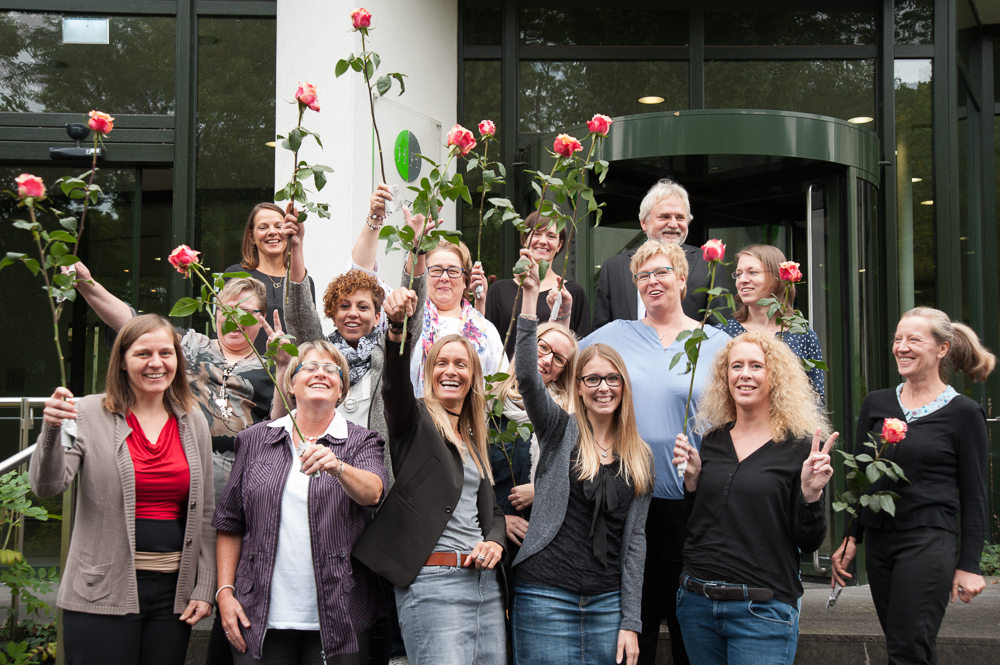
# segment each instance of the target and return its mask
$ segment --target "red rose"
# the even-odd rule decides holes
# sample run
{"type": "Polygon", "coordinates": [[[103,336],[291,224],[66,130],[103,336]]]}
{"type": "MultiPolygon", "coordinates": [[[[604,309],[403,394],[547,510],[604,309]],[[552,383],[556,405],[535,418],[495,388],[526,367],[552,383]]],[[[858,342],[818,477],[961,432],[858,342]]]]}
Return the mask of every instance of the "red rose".
{"type": "Polygon", "coordinates": [[[362,28],[370,28],[372,15],[366,8],[356,8],[351,13],[352,25],[355,30],[362,28]]]}
{"type": "Polygon", "coordinates": [[[904,439],[908,428],[906,423],[898,419],[893,418],[889,418],[884,420],[881,436],[885,442],[896,444],[904,439]]]}
{"type": "Polygon", "coordinates": [[[181,245],[172,251],[168,258],[169,263],[175,267],[179,273],[187,276],[189,267],[193,264],[197,264],[200,252],[192,249],[186,245],[181,245]]]}
{"type": "Polygon", "coordinates": [[[46,189],[42,180],[36,176],[26,173],[16,177],[17,189],[19,198],[24,199],[30,198],[34,199],[44,197],[46,189]]]}
{"type": "Polygon", "coordinates": [[[587,124],[588,129],[591,133],[598,134],[602,136],[607,136],[609,131],[610,126],[613,121],[610,117],[600,114],[596,114],[587,124]]]}
{"type": "Polygon", "coordinates": [[[447,136],[447,145],[452,146],[456,146],[459,150],[461,155],[464,156],[476,146],[476,142],[471,131],[465,128],[460,125],[456,124],[449,132],[447,136]]]}
{"type": "Polygon", "coordinates": [[[113,129],[113,122],[115,119],[108,114],[94,110],[89,113],[88,127],[94,131],[106,135],[113,129]]]}
{"type": "Polygon", "coordinates": [[[723,261],[725,254],[725,246],[720,239],[711,239],[702,246],[703,258],[706,262],[719,261],[723,261]]]}
{"type": "Polygon", "coordinates": [[[317,112],[321,111],[317,96],[317,89],[313,84],[306,82],[305,83],[299,82],[299,86],[295,94],[295,99],[300,103],[317,112]]]}
{"type": "Polygon", "coordinates": [[[582,144],[576,139],[566,134],[559,134],[555,140],[553,149],[556,153],[565,158],[569,158],[576,152],[582,150],[582,144]]]}
{"type": "Polygon", "coordinates": [[[803,276],[799,268],[801,264],[791,261],[781,262],[779,269],[779,278],[784,281],[793,282],[797,282],[801,280],[803,276]]]}
{"type": "Polygon", "coordinates": [[[482,136],[491,136],[495,135],[496,127],[493,121],[488,119],[480,122],[478,126],[480,132],[482,136]]]}

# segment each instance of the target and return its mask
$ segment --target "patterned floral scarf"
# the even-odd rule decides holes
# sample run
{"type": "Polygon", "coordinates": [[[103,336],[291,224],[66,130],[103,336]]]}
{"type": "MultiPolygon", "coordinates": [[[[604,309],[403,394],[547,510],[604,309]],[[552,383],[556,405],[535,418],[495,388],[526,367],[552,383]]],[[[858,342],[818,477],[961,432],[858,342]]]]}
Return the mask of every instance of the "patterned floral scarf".
{"type": "MultiPolygon", "coordinates": [[[[487,321],[484,315],[474,308],[467,299],[462,298],[461,335],[472,343],[481,359],[485,353],[487,344],[486,327],[487,321]]],[[[425,303],[423,319],[423,333],[422,364],[426,362],[427,355],[431,347],[435,343],[440,324],[440,318],[438,309],[428,297],[425,303]]]]}
{"type": "Polygon", "coordinates": [[[350,346],[336,329],[327,337],[344,356],[348,363],[350,369],[349,374],[351,386],[357,385],[357,382],[371,369],[371,355],[374,349],[379,343],[382,332],[377,326],[373,331],[359,340],[356,349],[350,346]]]}

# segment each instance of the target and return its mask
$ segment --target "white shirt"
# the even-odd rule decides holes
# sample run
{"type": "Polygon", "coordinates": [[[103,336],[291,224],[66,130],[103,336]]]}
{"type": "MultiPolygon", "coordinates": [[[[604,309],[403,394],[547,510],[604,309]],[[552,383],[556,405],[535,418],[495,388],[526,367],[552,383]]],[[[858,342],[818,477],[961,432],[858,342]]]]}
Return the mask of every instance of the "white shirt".
{"type": "MultiPolygon", "coordinates": [[[[507,367],[508,363],[504,353],[502,339],[493,324],[484,318],[485,349],[479,356],[484,376],[496,373],[507,367]]],[[[423,370],[423,334],[412,349],[410,374],[415,396],[419,399],[424,395],[423,370]]],[[[453,334],[461,335],[463,331],[462,319],[440,316],[438,331],[434,338],[438,340],[448,335],[453,334]]]]}

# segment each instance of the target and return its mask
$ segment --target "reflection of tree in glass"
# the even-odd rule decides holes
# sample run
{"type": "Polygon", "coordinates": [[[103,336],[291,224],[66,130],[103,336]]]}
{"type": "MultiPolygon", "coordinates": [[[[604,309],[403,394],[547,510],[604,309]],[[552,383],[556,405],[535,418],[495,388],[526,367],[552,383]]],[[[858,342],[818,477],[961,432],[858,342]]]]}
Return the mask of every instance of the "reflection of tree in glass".
{"type": "Polygon", "coordinates": [[[933,11],[934,0],[895,0],[894,14],[895,13],[894,38],[896,44],[933,44],[933,11]]]}
{"type": "Polygon", "coordinates": [[[895,84],[895,111],[897,154],[899,159],[906,159],[905,167],[911,179],[919,178],[919,182],[911,182],[912,190],[910,204],[913,220],[913,243],[914,301],[915,305],[935,306],[935,238],[933,205],[921,205],[922,201],[933,200],[932,107],[931,81],[904,82],[897,78],[895,84]]]}
{"type": "Polygon", "coordinates": [[[831,11],[765,11],[705,12],[705,45],[850,45],[875,43],[875,17],[873,11],[849,11],[831,8],[831,11]]]}
{"type": "MultiPolygon", "coordinates": [[[[688,12],[640,8],[619,5],[614,7],[590,8],[575,6],[571,9],[535,8],[521,10],[521,43],[527,45],[564,45],[597,46],[617,45],[636,46],[687,45],[689,32],[688,23],[688,12]]],[[[645,2],[639,4],[654,5],[658,3],[645,2]]]]}
{"type": "MultiPolygon", "coordinates": [[[[497,126],[501,127],[500,61],[467,61],[464,68],[463,127],[477,127],[479,122],[485,119],[493,120],[497,126]]],[[[483,228],[482,243],[482,260],[485,273],[502,279],[508,276],[501,265],[501,229],[487,225],[483,228]]],[[[478,202],[477,189],[482,183],[481,171],[476,169],[465,176],[465,183],[477,204],[472,207],[460,201],[461,213],[460,227],[467,242],[478,234],[478,202]]],[[[505,185],[497,185],[491,196],[506,197],[505,185]]],[[[497,148],[491,145],[491,156],[497,148]]]]}
{"type": "Polygon", "coordinates": [[[174,77],[175,21],[172,17],[110,17],[108,45],[62,44],[62,16],[7,13],[0,18],[0,111],[85,112],[96,105],[115,114],[170,114],[174,112],[174,77]]]}

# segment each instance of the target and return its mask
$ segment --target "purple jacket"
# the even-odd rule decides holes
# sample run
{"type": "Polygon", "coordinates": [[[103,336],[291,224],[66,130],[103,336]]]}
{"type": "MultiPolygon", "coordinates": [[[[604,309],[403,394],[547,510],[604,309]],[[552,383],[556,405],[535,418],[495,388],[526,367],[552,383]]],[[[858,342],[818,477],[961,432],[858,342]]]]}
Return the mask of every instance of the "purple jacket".
{"type": "MultiPolygon", "coordinates": [[[[236,459],[230,478],[216,509],[212,524],[216,529],[244,534],[235,583],[235,597],[241,603],[251,624],[250,629],[241,628],[251,656],[260,660],[270,604],[282,497],[293,460],[286,429],[261,422],[241,432],[236,439],[236,459]]],[[[354,653],[359,650],[355,634],[368,629],[376,619],[384,615],[385,607],[377,576],[351,556],[355,544],[371,520],[371,509],[356,504],[333,477],[322,473],[310,480],[308,499],[312,556],[317,585],[320,631],[325,656],[354,653]]],[[[377,475],[388,485],[383,459],[384,442],[378,434],[348,422],[346,439],[336,439],[328,434],[317,441],[331,447],[344,462],[377,475]]]]}

